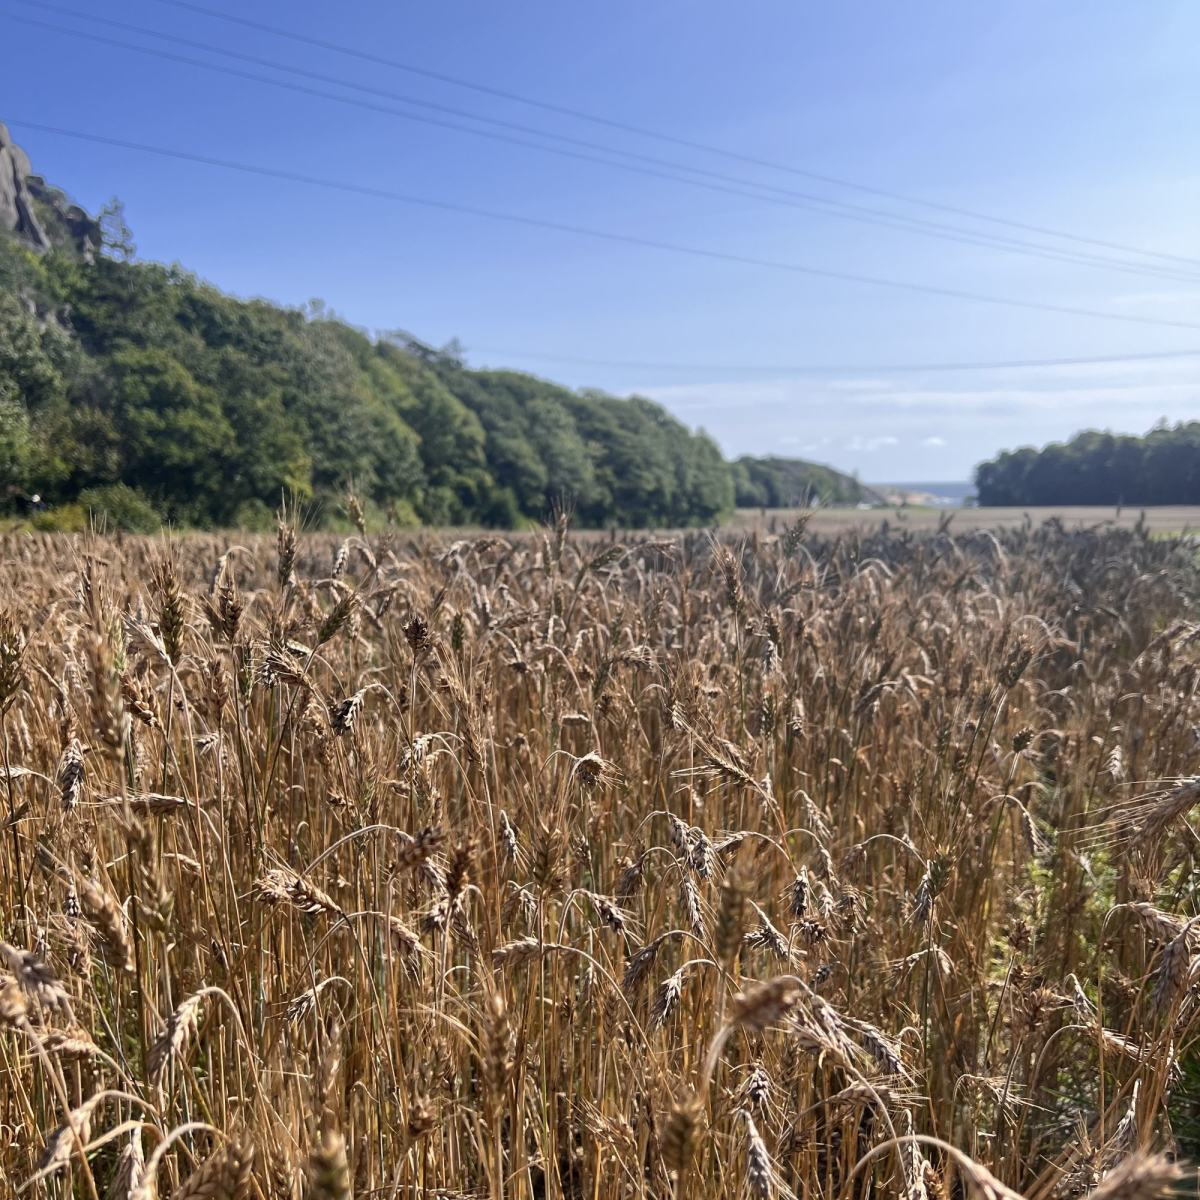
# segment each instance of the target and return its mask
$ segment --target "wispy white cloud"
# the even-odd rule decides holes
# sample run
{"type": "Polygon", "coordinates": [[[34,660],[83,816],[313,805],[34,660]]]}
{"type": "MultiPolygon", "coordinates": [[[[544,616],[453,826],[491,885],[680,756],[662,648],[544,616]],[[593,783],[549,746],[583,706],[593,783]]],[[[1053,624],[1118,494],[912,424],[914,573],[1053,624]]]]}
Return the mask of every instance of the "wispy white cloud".
{"type": "Polygon", "coordinates": [[[890,390],[894,385],[894,379],[882,378],[862,377],[864,378],[846,378],[829,380],[823,384],[830,392],[851,392],[884,391],[890,390]]]}
{"type": "Polygon", "coordinates": [[[845,444],[845,450],[856,453],[872,453],[882,448],[895,446],[899,444],[899,439],[893,435],[885,435],[863,436],[855,434],[845,444]]]}
{"type": "Polygon", "coordinates": [[[859,381],[783,378],[652,387],[642,390],[691,423],[703,423],[729,453],[792,453],[849,468],[856,466],[875,478],[966,478],[975,464],[1003,449],[1064,439],[1081,428],[1103,428],[1142,434],[1162,416],[1170,420],[1194,419],[1200,408],[1200,361],[1170,359],[949,375],[909,374],[859,381]]]}

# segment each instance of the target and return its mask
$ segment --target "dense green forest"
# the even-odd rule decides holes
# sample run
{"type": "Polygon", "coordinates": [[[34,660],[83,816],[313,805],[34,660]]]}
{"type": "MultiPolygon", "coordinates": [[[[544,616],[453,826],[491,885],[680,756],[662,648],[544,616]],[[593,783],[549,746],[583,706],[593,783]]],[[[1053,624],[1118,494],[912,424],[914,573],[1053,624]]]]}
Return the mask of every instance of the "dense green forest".
{"type": "Polygon", "coordinates": [[[1084,431],[1064,443],[1053,443],[1040,450],[1028,447],[1002,454],[976,468],[975,485],[980,505],[1143,505],[1200,504],[1200,422],[1192,421],[1169,426],[1162,422],[1143,437],[1115,435],[1107,432],[1084,431]]]}
{"type": "Polygon", "coordinates": [[[364,502],[404,523],[514,525],[566,501],[584,524],[682,525],[711,521],[734,506],[729,469],[711,438],[690,431],[651,402],[568,390],[517,373],[467,370],[455,354],[431,349],[401,334],[373,339],[316,309],[301,311],[230,298],[178,268],[101,254],[89,263],[59,250],[37,256],[10,239],[0,248],[0,472],[13,496],[40,493],[51,505],[72,502],[106,508],[119,520],[204,525],[262,525],[285,492],[332,512],[349,485],[364,502]]]}
{"type": "MultiPolygon", "coordinates": [[[[568,389],[518,372],[468,369],[455,348],[434,349],[403,333],[371,337],[312,305],[304,310],[230,297],[177,266],[137,261],[118,209],[105,214],[101,247],[79,249],[63,231],[46,250],[0,232],[0,512],[27,512],[31,495],[43,498],[39,523],[77,528],[100,511],[112,525],[156,530],[164,520],[178,525],[264,527],[283,495],[306,504],[312,523],[335,523],[350,487],[375,523],[517,526],[566,505],[581,526],[678,526],[711,523],[734,507],[736,495],[754,505],[855,498],[856,483],[827,469],[794,463],[790,479],[780,462],[728,464],[707,434],[691,431],[650,400],[568,389]]],[[[53,207],[40,202],[43,227],[53,230],[53,207]]]]}

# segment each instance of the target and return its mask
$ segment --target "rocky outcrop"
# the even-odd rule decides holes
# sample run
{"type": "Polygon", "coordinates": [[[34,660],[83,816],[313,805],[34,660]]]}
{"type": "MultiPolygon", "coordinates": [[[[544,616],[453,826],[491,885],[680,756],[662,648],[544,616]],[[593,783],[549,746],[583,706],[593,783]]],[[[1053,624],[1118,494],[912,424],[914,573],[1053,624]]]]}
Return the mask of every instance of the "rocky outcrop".
{"type": "Polygon", "coordinates": [[[0,233],[10,233],[35,252],[42,253],[54,247],[69,248],[89,261],[102,244],[99,223],[58,189],[49,185],[39,176],[32,173],[30,160],[23,150],[14,143],[6,126],[0,122],[0,233]]]}
{"type": "Polygon", "coordinates": [[[27,182],[31,172],[31,164],[25,153],[13,143],[7,127],[0,122],[0,229],[12,233],[36,251],[45,251],[51,247],[51,242],[36,214],[34,199],[27,182]]]}

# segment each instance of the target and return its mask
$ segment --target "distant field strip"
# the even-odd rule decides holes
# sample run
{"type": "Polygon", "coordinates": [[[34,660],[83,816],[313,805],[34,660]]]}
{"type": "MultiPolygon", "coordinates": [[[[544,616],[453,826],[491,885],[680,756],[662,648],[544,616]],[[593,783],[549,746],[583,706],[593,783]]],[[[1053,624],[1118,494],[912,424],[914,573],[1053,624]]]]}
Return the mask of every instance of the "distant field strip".
{"type": "MultiPolygon", "coordinates": [[[[949,519],[953,530],[998,529],[1018,527],[1028,521],[1037,527],[1054,518],[1071,528],[1107,527],[1133,530],[1142,521],[1151,532],[1200,532],[1200,506],[1169,506],[1145,508],[1114,508],[1080,506],[1057,508],[963,508],[919,507],[876,509],[831,508],[815,511],[808,520],[810,529],[826,533],[875,529],[885,522],[897,528],[921,531],[938,529],[940,523],[949,519]]],[[[758,509],[740,509],[730,523],[731,528],[770,530],[773,525],[780,528],[798,517],[801,510],[767,509],[765,515],[758,509]]]]}

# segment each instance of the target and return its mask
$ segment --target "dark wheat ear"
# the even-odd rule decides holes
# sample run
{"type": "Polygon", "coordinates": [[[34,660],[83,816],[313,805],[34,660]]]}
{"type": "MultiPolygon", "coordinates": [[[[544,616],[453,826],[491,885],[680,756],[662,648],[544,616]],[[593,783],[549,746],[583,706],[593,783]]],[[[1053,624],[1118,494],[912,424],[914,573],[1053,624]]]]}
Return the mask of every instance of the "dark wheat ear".
{"type": "Polygon", "coordinates": [[[111,893],[92,880],[84,878],[79,881],[78,893],[83,909],[107,946],[118,969],[132,974],[134,968],[134,949],[124,913],[111,893]]]}
{"type": "Polygon", "coordinates": [[[51,969],[35,954],[15,948],[0,941],[0,959],[10,972],[13,981],[26,997],[40,1007],[52,1012],[70,1013],[70,996],[51,969]]]}
{"type": "Polygon", "coordinates": [[[77,737],[70,737],[63,748],[56,772],[56,780],[63,812],[71,812],[78,806],[82,791],[85,775],[84,759],[81,744],[77,737]]]}
{"type": "Polygon", "coordinates": [[[341,1133],[335,1130],[327,1130],[310,1152],[308,1167],[309,1189],[305,1200],[353,1200],[345,1140],[341,1133]]]}
{"type": "Polygon", "coordinates": [[[1108,832],[1117,842],[1133,846],[1154,842],[1166,833],[1194,807],[1200,802],[1200,775],[1180,780],[1175,786],[1147,794],[1117,807],[1108,825],[1108,832]]]}
{"type": "Polygon", "coordinates": [[[677,1009],[681,998],[684,972],[681,968],[665,979],[660,985],[651,1008],[649,1021],[651,1029],[661,1029],[677,1009]]]}
{"type": "Polygon", "coordinates": [[[493,949],[491,957],[494,964],[499,967],[533,961],[541,958],[548,948],[535,937],[527,936],[504,944],[493,949]]]}
{"type": "Polygon", "coordinates": [[[748,905],[749,880],[741,867],[736,867],[725,876],[721,883],[714,938],[716,960],[727,970],[732,969],[742,942],[745,912],[748,905]]]}
{"type": "Polygon", "coordinates": [[[751,1030],[762,1032],[781,1021],[791,1010],[800,998],[803,985],[793,976],[783,976],[750,986],[733,997],[732,1022],[751,1030]]]}
{"type": "Polygon", "coordinates": [[[632,995],[648,976],[653,968],[660,950],[667,941],[676,935],[675,931],[668,931],[655,938],[632,954],[627,961],[621,985],[628,995],[632,995]]]}
{"type": "Polygon", "coordinates": [[[749,1193],[757,1200],[772,1200],[781,1194],[789,1200],[793,1200],[793,1193],[781,1181],[779,1174],[751,1113],[744,1109],[741,1114],[745,1133],[746,1183],[749,1193]]]}
{"type": "Polygon", "coordinates": [[[698,890],[693,880],[687,876],[683,876],[680,882],[679,894],[681,907],[691,931],[694,936],[702,941],[706,938],[706,927],[698,890]]]}
{"type": "Polygon", "coordinates": [[[105,1091],[99,1091],[70,1110],[64,1122],[50,1134],[45,1143],[37,1166],[38,1172],[46,1172],[66,1165],[77,1148],[87,1143],[90,1134],[92,1119],[96,1111],[110,1095],[105,1091]]]}
{"type": "Polygon", "coordinates": [[[110,1185],[104,1200],[138,1200],[145,1177],[145,1159],[142,1140],[142,1132],[139,1126],[132,1133],[120,1152],[110,1185]]]}
{"type": "Polygon", "coordinates": [[[662,1159],[669,1178],[678,1184],[685,1178],[693,1158],[700,1137],[703,1108],[699,1098],[689,1090],[685,1092],[672,1103],[663,1128],[661,1143],[662,1159]]]}
{"type": "Polygon", "coordinates": [[[173,1194],[173,1200],[249,1200],[252,1193],[252,1173],[255,1162],[255,1150],[252,1143],[245,1139],[229,1142],[197,1167],[173,1194]]]}
{"type": "Polygon", "coordinates": [[[277,518],[277,581],[280,588],[284,589],[294,582],[294,571],[297,553],[297,538],[295,526],[285,510],[281,510],[277,518]]]}
{"type": "Polygon", "coordinates": [[[289,905],[306,914],[321,914],[339,918],[345,915],[339,905],[325,892],[296,872],[286,868],[273,868],[256,880],[252,889],[253,896],[266,906],[289,905]]]}
{"type": "Polygon", "coordinates": [[[1163,1154],[1152,1154],[1136,1151],[1107,1173],[1097,1186],[1088,1193],[1089,1200],[1166,1200],[1170,1197],[1182,1195],[1181,1186],[1188,1174],[1181,1164],[1163,1154]]]}
{"type": "Polygon", "coordinates": [[[487,1001],[485,1046],[483,1059],[484,1075],[490,1098],[494,1105],[499,1105],[515,1068],[516,1037],[509,1019],[504,999],[501,993],[494,991],[487,1001]]]}
{"type": "Polygon", "coordinates": [[[743,935],[743,943],[754,948],[766,950],[779,960],[787,961],[793,956],[786,937],[777,929],[759,906],[751,901],[752,906],[759,918],[758,924],[743,935]]]}
{"type": "Polygon", "coordinates": [[[425,827],[412,836],[406,835],[396,859],[397,869],[411,869],[423,865],[438,851],[444,840],[441,832],[433,827],[425,827]]]}
{"type": "Polygon", "coordinates": [[[151,1082],[158,1082],[171,1062],[180,1059],[191,1037],[198,1028],[201,1008],[207,993],[202,990],[183,1000],[171,1013],[158,1036],[152,1044],[147,1057],[147,1068],[151,1082]]]}
{"type": "Polygon", "coordinates": [[[365,688],[357,691],[345,699],[330,706],[329,713],[329,719],[330,727],[334,734],[341,737],[348,735],[353,729],[361,709],[366,692],[365,688]]]}

